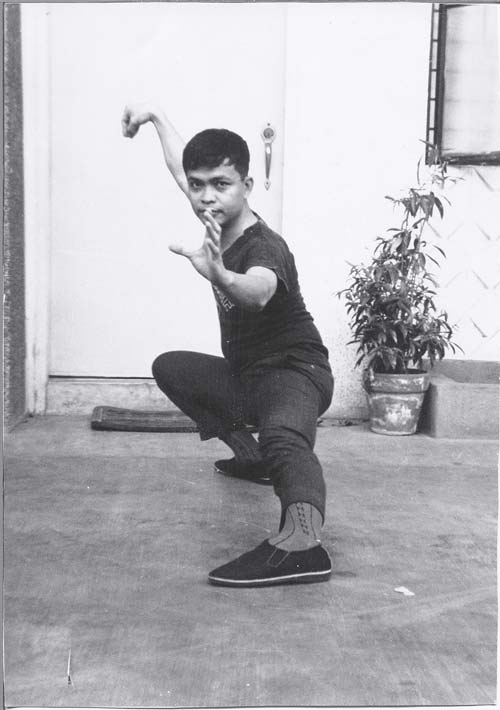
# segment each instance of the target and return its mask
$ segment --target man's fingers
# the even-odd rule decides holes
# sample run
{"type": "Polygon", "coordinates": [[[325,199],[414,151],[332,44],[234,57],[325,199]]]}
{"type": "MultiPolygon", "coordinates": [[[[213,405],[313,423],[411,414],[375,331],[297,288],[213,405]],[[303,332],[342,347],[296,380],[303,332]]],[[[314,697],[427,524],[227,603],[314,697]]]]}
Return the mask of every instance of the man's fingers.
{"type": "Polygon", "coordinates": [[[121,123],[122,127],[122,132],[124,137],[131,137],[131,130],[130,117],[125,115],[122,119],[121,123]]]}
{"type": "Polygon", "coordinates": [[[206,218],[204,223],[207,229],[207,235],[211,237],[218,245],[220,241],[220,226],[211,214],[206,210],[205,215],[206,218]]]}
{"type": "Polygon", "coordinates": [[[123,135],[127,137],[130,123],[131,115],[130,108],[129,110],[127,106],[123,112],[121,122],[123,135]]]}
{"type": "Polygon", "coordinates": [[[141,124],[141,122],[137,119],[139,118],[138,113],[134,109],[127,106],[124,110],[121,121],[123,137],[133,138],[137,133],[141,124]]]}
{"type": "Polygon", "coordinates": [[[209,210],[205,210],[204,214],[208,223],[212,226],[215,231],[220,232],[220,226],[212,214],[209,210]]]}
{"type": "Polygon", "coordinates": [[[214,257],[218,258],[220,255],[220,250],[218,246],[215,243],[208,239],[206,242],[210,251],[214,257]]]}
{"type": "Polygon", "coordinates": [[[131,120],[128,126],[128,137],[134,137],[137,133],[139,129],[139,124],[131,120]]]}
{"type": "Polygon", "coordinates": [[[206,224],[206,238],[218,245],[220,242],[220,236],[218,232],[216,232],[212,226],[208,224],[206,224]]]}
{"type": "Polygon", "coordinates": [[[126,121],[125,118],[122,122],[122,132],[125,137],[133,138],[137,134],[139,127],[139,125],[131,120],[126,121]]]}

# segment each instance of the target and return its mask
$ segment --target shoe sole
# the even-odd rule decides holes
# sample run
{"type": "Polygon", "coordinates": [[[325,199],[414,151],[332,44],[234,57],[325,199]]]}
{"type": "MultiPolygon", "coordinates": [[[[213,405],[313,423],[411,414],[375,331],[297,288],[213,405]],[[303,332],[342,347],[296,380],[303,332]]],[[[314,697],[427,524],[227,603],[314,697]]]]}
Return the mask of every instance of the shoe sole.
{"type": "Polygon", "coordinates": [[[312,572],[308,573],[271,578],[247,580],[238,580],[226,579],[218,577],[209,576],[208,579],[211,584],[219,586],[240,587],[256,587],[271,586],[283,584],[312,583],[326,581],[330,579],[332,571],[328,571],[312,572]]]}
{"type": "Polygon", "coordinates": [[[214,471],[219,474],[232,479],[251,482],[256,484],[269,486],[273,485],[272,481],[269,477],[253,478],[241,476],[236,476],[226,472],[220,469],[214,465],[214,471]]]}

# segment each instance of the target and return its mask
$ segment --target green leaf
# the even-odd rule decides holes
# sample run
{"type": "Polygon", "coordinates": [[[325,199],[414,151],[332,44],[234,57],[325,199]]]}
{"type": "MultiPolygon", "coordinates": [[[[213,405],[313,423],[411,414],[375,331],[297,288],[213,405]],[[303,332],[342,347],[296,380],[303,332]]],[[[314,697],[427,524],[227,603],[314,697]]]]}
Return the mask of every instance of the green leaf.
{"type": "Polygon", "coordinates": [[[443,249],[436,245],[433,245],[433,249],[434,248],[440,252],[443,256],[445,258],[446,258],[446,254],[443,249]]]}
{"type": "Polygon", "coordinates": [[[413,217],[416,216],[417,211],[419,206],[419,197],[415,190],[414,189],[410,189],[409,208],[410,213],[413,217]]]}
{"type": "Polygon", "coordinates": [[[439,285],[434,277],[430,274],[425,274],[423,278],[432,282],[434,286],[439,287],[439,285]]]}
{"type": "Polygon", "coordinates": [[[434,201],[437,208],[441,217],[442,219],[444,214],[444,209],[442,203],[438,198],[434,196],[434,201]]]}

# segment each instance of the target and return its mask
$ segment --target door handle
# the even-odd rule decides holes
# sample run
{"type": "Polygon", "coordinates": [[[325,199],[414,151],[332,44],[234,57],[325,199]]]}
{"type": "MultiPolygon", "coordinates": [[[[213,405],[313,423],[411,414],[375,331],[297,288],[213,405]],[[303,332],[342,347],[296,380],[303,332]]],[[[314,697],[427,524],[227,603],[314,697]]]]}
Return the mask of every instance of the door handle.
{"type": "Polygon", "coordinates": [[[272,143],[276,136],[276,131],[269,122],[261,131],[261,136],[264,143],[265,153],[265,174],[266,178],[264,184],[267,191],[271,184],[270,179],[272,156],[272,143]]]}

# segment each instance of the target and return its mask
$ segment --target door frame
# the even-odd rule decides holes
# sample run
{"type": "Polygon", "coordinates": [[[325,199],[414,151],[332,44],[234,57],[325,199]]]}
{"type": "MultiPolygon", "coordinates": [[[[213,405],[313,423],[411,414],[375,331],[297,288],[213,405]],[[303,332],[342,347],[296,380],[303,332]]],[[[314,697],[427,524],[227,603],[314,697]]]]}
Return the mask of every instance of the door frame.
{"type": "Polygon", "coordinates": [[[50,182],[51,156],[49,136],[50,126],[50,11],[47,4],[30,4],[21,6],[23,92],[24,188],[25,220],[25,285],[26,353],[26,406],[28,414],[43,414],[46,408],[49,365],[50,250],[51,213],[50,202],[50,182]]]}

